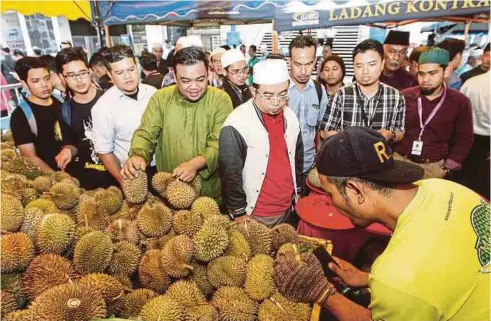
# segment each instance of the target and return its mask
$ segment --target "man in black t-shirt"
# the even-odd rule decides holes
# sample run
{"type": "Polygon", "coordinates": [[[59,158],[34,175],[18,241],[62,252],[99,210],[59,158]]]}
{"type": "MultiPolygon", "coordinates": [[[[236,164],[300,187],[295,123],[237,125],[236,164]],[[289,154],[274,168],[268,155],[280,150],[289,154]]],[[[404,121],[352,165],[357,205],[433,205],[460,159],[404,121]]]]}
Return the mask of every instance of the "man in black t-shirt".
{"type": "Polygon", "coordinates": [[[142,67],[143,71],[142,71],[145,77],[142,81],[142,83],[150,85],[157,89],[161,89],[162,87],[164,77],[157,69],[157,58],[155,54],[149,53],[143,53],[140,58],[140,64],[142,67]]]}
{"type": "Polygon", "coordinates": [[[79,156],[74,168],[74,176],[78,178],[82,187],[86,189],[94,189],[99,187],[106,188],[112,185],[118,185],[97,156],[94,150],[94,145],[92,139],[92,125],[91,110],[103,93],[101,90],[97,90],[91,80],[91,71],[88,63],[83,53],[75,48],[67,48],[60,51],[56,57],[56,63],[59,75],[66,83],[72,94],[62,107],[62,113],[66,123],[69,124],[74,136],[74,141],[79,152],[79,156]]]}
{"type": "Polygon", "coordinates": [[[22,85],[32,94],[26,101],[28,109],[16,108],[12,114],[10,124],[15,143],[21,155],[32,159],[42,171],[59,170],[65,170],[72,159],[77,153],[70,130],[61,117],[61,111],[60,102],[52,96],[53,87],[46,64],[38,58],[30,57],[24,57],[16,62],[15,70],[21,80],[22,85]]]}

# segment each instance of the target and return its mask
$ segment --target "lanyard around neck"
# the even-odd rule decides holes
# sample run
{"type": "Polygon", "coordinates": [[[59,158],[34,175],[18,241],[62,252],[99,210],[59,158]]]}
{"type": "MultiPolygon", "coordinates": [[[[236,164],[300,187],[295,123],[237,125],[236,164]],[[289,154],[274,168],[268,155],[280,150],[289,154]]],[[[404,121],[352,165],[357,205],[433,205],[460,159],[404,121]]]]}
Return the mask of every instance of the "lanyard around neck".
{"type": "Polygon", "coordinates": [[[425,129],[426,127],[434,117],[443,104],[444,101],[446,97],[447,91],[447,87],[444,83],[443,85],[444,89],[443,88],[443,93],[439,102],[436,106],[423,124],[422,115],[422,101],[421,96],[419,97],[417,102],[418,104],[418,111],[420,126],[420,131],[418,139],[421,140],[425,129]]]}
{"type": "MultiPolygon", "coordinates": [[[[372,99],[375,99],[375,105],[371,113],[369,109],[370,117],[368,117],[365,111],[365,106],[364,101],[362,98],[362,94],[357,84],[355,84],[355,89],[356,101],[360,109],[364,126],[370,128],[372,122],[378,107],[380,95],[380,86],[376,94],[372,99]]],[[[369,106],[370,104],[370,98],[368,104],[369,106]]],[[[378,85],[381,86],[383,85],[378,85]]]]}

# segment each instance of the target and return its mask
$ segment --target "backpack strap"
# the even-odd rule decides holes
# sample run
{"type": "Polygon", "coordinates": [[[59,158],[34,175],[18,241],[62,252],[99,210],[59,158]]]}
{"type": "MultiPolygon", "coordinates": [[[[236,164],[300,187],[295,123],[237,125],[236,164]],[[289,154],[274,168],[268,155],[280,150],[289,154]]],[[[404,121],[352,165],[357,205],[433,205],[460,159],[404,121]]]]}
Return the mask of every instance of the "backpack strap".
{"type": "Polygon", "coordinates": [[[71,110],[70,99],[67,99],[61,106],[61,110],[63,119],[68,126],[71,127],[71,110]]]}
{"type": "Polygon", "coordinates": [[[323,94],[322,90],[322,86],[319,82],[314,80],[314,84],[316,89],[319,103],[319,107],[320,106],[322,99],[323,94]]]}
{"type": "Polygon", "coordinates": [[[24,113],[29,125],[31,131],[37,138],[38,130],[36,120],[33,113],[31,106],[24,100],[20,100],[19,105],[19,106],[24,113]]]}

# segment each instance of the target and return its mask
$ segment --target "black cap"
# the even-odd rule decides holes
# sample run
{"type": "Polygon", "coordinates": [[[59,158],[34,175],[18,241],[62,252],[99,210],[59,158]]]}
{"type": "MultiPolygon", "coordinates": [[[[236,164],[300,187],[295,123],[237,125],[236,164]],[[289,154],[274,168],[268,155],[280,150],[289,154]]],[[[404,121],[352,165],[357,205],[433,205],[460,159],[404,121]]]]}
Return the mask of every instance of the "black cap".
{"type": "Polygon", "coordinates": [[[409,46],[410,33],[402,31],[390,30],[385,40],[384,44],[398,45],[409,46]]]}
{"type": "Polygon", "coordinates": [[[320,174],[333,177],[355,177],[372,181],[393,184],[405,184],[414,182],[420,180],[424,175],[424,171],[420,166],[407,162],[394,160],[391,152],[386,140],[381,134],[374,130],[363,127],[351,127],[346,130],[339,133],[333,136],[323,143],[317,157],[317,167],[320,174]]]}

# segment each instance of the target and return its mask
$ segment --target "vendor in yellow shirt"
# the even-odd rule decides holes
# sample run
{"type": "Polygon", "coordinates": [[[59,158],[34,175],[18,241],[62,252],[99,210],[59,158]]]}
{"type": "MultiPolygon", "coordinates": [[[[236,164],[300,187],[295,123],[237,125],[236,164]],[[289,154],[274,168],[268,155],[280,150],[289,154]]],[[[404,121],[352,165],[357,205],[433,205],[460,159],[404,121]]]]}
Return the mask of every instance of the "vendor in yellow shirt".
{"type": "Polygon", "coordinates": [[[424,173],[418,166],[393,159],[386,141],[379,133],[368,128],[352,127],[328,139],[322,146],[317,159],[317,163],[323,190],[331,196],[333,204],[358,227],[365,227],[373,223],[380,223],[394,231],[386,250],[376,259],[370,274],[358,270],[347,262],[337,259],[339,268],[330,262],[329,268],[352,287],[369,287],[371,291],[371,301],[368,310],[354,303],[338,293],[324,276],[321,267],[314,264],[302,264],[290,253],[280,256],[275,265],[275,279],[280,292],[291,299],[307,302],[317,302],[327,309],[339,320],[430,321],[444,320],[461,321],[475,321],[490,320],[490,207],[479,195],[464,187],[449,181],[438,179],[420,180],[424,173]]]}

